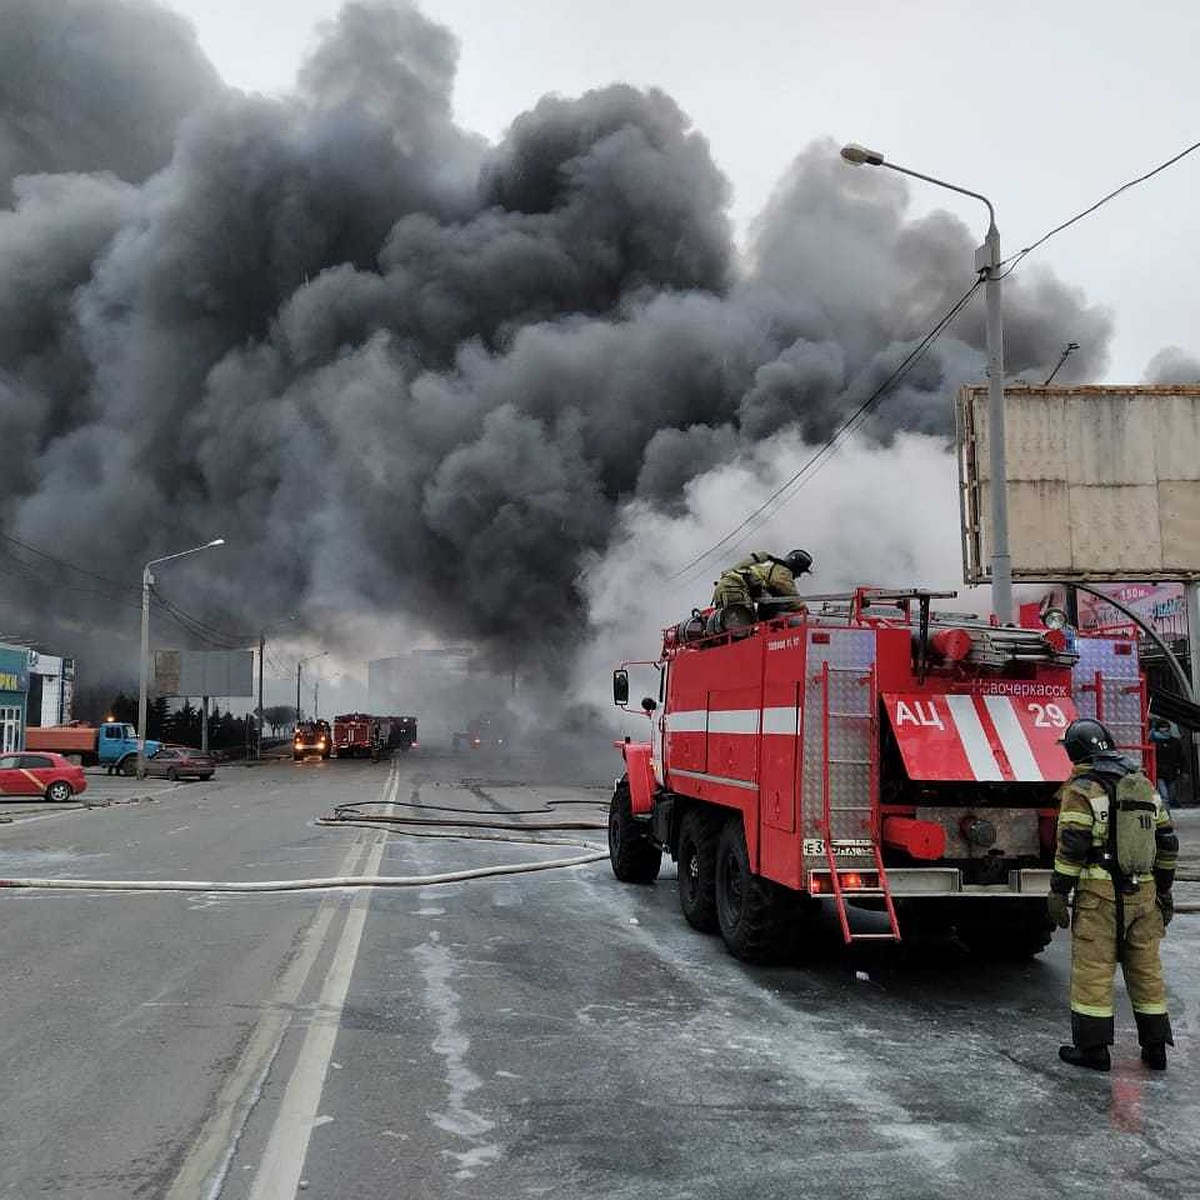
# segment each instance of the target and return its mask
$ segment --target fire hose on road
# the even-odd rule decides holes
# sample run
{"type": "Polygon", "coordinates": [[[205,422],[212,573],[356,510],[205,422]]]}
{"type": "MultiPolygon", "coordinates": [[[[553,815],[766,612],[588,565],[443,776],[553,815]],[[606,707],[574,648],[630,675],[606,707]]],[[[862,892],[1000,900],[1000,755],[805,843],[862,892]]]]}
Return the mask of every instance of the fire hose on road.
{"type": "MultiPolygon", "coordinates": [[[[347,825],[385,829],[407,826],[424,827],[405,830],[412,836],[575,848],[584,851],[569,857],[495,865],[420,875],[390,876],[338,876],[288,880],[242,881],[158,880],[127,880],[37,877],[0,879],[0,888],[17,889],[143,892],[193,892],[247,894],[374,888],[409,888],[455,883],[482,878],[533,873],[578,867],[609,858],[608,852],[575,839],[498,836],[434,831],[460,828],[489,829],[527,833],[607,829],[606,822],[581,820],[535,824],[455,818],[463,812],[472,817],[493,815],[477,810],[440,809],[452,815],[447,817],[417,817],[362,811],[365,807],[386,802],[370,801],[338,806],[331,815],[318,819],[320,825],[347,825]]],[[[513,810],[511,816],[552,813],[552,807],[533,810],[513,810]]],[[[392,801],[391,805],[435,810],[439,807],[392,801]]],[[[550,801],[551,806],[562,804],[593,804],[589,801],[550,801]]]]}

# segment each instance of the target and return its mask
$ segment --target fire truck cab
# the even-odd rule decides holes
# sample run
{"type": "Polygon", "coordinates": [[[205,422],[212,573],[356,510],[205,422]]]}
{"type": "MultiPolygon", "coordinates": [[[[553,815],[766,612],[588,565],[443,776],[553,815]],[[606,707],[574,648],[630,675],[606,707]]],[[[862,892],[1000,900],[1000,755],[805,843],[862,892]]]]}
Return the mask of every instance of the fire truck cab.
{"type": "MultiPolygon", "coordinates": [[[[811,597],[805,607],[726,632],[705,612],[663,632],[659,696],[642,702],[652,728],[649,740],[617,742],[626,763],[610,805],[609,839],[613,871],[625,883],[655,881],[664,851],[677,860],[682,913],[695,928],[720,933],[734,955],[752,960],[770,957],[826,896],[833,901],[845,942],[870,938],[899,940],[902,931],[949,932],[976,952],[1007,958],[1037,954],[1050,940],[1044,901],[1054,858],[1056,791],[1071,765],[1057,739],[1075,716],[1094,716],[1111,728],[1122,750],[1140,761],[1147,743],[1146,692],[1134,641],[1128,637],[1078,638],[1068,629],[1002,627],[976,617],[934,611],[932,605],[955,594],[861,588],[847,595],[811,597]],[[872,930],[855,929],[849,908],[878,910],[872,930]]],[[[628,704],[628,663],[614,674],[614,700],[628,704]]]]}

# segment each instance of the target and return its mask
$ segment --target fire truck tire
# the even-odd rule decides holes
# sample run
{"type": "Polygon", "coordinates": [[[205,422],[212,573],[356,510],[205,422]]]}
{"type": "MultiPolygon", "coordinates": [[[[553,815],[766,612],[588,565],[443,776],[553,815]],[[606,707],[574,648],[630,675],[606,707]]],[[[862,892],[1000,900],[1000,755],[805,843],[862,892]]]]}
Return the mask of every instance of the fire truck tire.
{"type": "Polygon", "coordinates": [[[715,878],[716,903],[719,928],[727,947],[736,958],[751,962],[767,961],[778,955],[781,949],[782,904],[772,885],[751,872],[741,816],[737,815],[724,822],[718,839],[715,878]]]}
{"type": "Polygon", "coordinates": [[[661,865],[662,850],[645,836],[644,827],[633,818],[628,783],[623,780],[615,787],[610,806],[608,836],[610,859],[614,876],[621,882],[637,884],[651,884],[657,879],[661,865]]]}
{"type": "Polygon", "coordinates": [[[955,922],[955,932],[958,940],[974,955],[996,961],[1016,961],[1036,956],[1050,944],[1054,927],[1047,914],[1044,898],[1030,901],[1008,900],[989,905],[972,919],[955,922]]]}
{"type": "Polygon", "coordinates": [[[678,888],[681,911],[690,925],[701,932],[714,933],[719,929],[716,904],[716,857],[721,824],[710,815],[694,808],[684,816],[680,828],[677,853],[678,871],[678,888]]]}

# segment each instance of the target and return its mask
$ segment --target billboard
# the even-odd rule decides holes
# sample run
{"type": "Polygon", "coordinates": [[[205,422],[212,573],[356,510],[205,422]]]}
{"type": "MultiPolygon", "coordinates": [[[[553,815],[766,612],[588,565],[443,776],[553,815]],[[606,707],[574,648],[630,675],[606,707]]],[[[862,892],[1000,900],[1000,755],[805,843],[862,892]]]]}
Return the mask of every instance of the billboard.
{"type": "Polygon", "coordinates": [[[254,696],[253,677],[254,651],[187,651],[166,650],[155,653],[155,681],[158,694],[166,696],[250,697],[254,696]]]}
{"type": "MultiPolygon", "coordinates": [[[[1194,385],[1156,386],[1006,387],[1005,408],[1010,552],[1015,580],[1180,580],[1200,577],[1200,387],[1194,385]]],[[[965,583],[976,584],[990,580],[990,476],[986,387],[965,387],[959,393],[956,408],[965,583]]]]}

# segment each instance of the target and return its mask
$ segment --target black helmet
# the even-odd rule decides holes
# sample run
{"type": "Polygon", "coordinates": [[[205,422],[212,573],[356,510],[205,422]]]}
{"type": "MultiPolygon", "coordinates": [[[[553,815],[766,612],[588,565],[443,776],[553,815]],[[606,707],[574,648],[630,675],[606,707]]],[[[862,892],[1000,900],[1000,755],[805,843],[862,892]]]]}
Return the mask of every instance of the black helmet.
{"type": "Polygon", "coordinates": [[[1066,729],[1060,741],[1072,762],[1076,763],[1088,761],[1099,753],[1113,750],[1116,746],[1113,737],[1106,727],[1096,720],[1084,718],[1073,721],[1066,729]]]}
{"type": "Polygon", "coordinates": [[[793,575],[797,577],[811,571],[813,559],[809,553],[800,549],[794,549],[788,553],[783,562],[793,575]]]}

